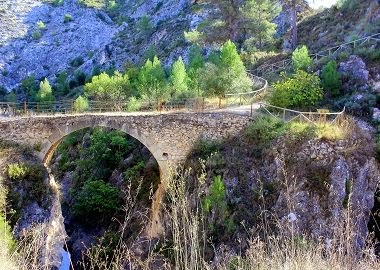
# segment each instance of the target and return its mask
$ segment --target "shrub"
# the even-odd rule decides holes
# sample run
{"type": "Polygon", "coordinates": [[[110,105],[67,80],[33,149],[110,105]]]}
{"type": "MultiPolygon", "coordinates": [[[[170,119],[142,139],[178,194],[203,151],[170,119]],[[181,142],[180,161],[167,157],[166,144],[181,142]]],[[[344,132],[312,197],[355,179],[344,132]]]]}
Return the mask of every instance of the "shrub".
{"type": "Polygon", "coordinates": [[[72,21],[73,20],[72,15],[68,14],[65,14],[64,17],[64,23],[67,23],[72,21]]]}
{"type": "Polygon", "coordinates": [[[41,37],[41,32],[38,30],[34,30],[32,34],[33,39],[36,40],[40,39],[41,37]]]}
{"type": "Polygon", "coordinates": [[[305,71],[309,69],[311,66],[313,62],[311,56],[310,58],[308,50],[306,46],[302,46],[301,48],[296,48],[292,55],[293,68],[295,72],[296,71],[300,69],[305,71]]]}
{"type": "Polygon", "coordinates": [[[271,95],[270,102],[274,105],[281,107],[288,108],[288,107],[307,108],[312,107],[322,100],[323,96],[323,89],[322,89],[319,77],[308,73],[302,70],[298,70],[293,76],[289,78],[285,78],[282,82],[278,82],[274,84],[274,90],[271,95]]]}
{"type": "Polygon", "coordinates": [[[149,35],[152,31],[153,30],[153,26],[152,26],[150,18],[146,15],[143,15],[139,20],[137,24],[137,27],[138,31],[145,35],[149,35]]]}
{"type": "Polygon", "coordinates": [[[137,97],[132,96],[128,99],[127,110],[128,112],[139,111],[141,107],[141,101],[136,98],[137,97]]]}
{"type": "Polygon", "coordinates": [[[245,135],[249,142],[253,144],[261,145],[265,145],[271,141],[279,137],[286,131],[287,127],[284,122],[274,117],[268,116],[261,116],[256,118],[254,122],[247,127],[245,131],[245,135]]]}
{"type": "Polygon", "coordinates": [[[80,66],[84,63],[84,59],[80,56],[77,57],[72,60],[71,59],[70,65],[73,67],[78,67],[80,66]]]}
{"type": "Polygon", "coordinates": [[[334,61],[330,61],[323,67],[321,76],[321,80],[323,88],[331,93],[332,96],[337,96],[340,94],[340,90],[342,86],[342,83],[340,79],[340,75],[337,71],[337,63],[334,61]]]}
{"type": "Polygon", "coordinates": [[[55,101],[55,99],[52,93],[52,89],[48,80],[45,77],[45,80],[40,82],[40,88],[36,96],[37,101],[42,102],[51,102],[55,101]]]}
{"type": "Polygon", "coordinates": [[[87,98],[83,97],[84,96],[79,96],[74,102],[74,108],[75,112],[83,112],[88,110],[89,108],[89,104],[87,98]]]}
{"type": "Polygon", "coordinates": [[[219,151],[220,150],[220,146],[219,143],[213,140],[204,139],[200,139],[194,146],[192,154],[201,158],[204,159],[208,158],[212,154],[219,151]]]}
{"type": "Polygon", "coordinates": [[[46,25],[41,20],[37,22],[36,25],[37,29],[41,30],[45,30],[46,29],[46,25]]]}
{"type": "Polygon", "coordinates": [[[219,175],[215,177],[214,178],[210,191],[210,194],[205,197],[203,206],[206,213],[207,212],[208,213],[213,207],[222,211],[226,211],[227,206],[226,199],[226,191],[225,186],[220,175],[219,175]]]}
{"type": "Polygon", "coordinates": [[[85,222],[90,222],[96,220],[104,221],[108,220],[120,210],[121,202],[118,189],[105,182],[101,180],[97,180],[93,181],[86,181],[84,185],[80,191],[75,197],[75,202],[73,206],[73,213],[75,217],[84,221],[85,222]]]}
{"type": "Polygon", "coordinates": [[[28,172],[28,169],[26,165],[21,163],[16,163],[14,164],[9,164],[7,170],[8,177],[12,180],[21,180],[25,178],[28,172]]]}

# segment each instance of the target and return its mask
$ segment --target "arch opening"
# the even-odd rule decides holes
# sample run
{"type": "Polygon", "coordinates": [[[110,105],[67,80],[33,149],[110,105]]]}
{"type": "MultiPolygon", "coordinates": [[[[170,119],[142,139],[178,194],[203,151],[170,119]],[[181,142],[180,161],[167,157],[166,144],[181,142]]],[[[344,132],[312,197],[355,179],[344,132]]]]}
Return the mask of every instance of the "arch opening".
{"type": "Polygon", "coordinates": [[[82,254],[72,248],[79,240],[89,246],[85,239],[78,238],[78,230],[80,235],[92,233],[95,238],[99,238],[98,231],[106,231],[108,227],[116,226],[128,214],[128,231],[121,233],[125,237],[134,237],[134,233],[145,228],[135,224],[149,224],[149,217],[153,214],[145,211],[145,215],[136,215],[137,211],[142,213],[144,208],[154,210],[149,206],[154,205],[154,199],[151,195],[159,189],[162,171],[159,163],[149,148],[139,140],[120,129],[101,126],[91,126],[69,131],[68,135],[60,132],[60,136],[56,136],[57,140],[50,146],[44,157],[44,164],[50,167],[61,187],[63,203],[62,207],[66,230],[70,238],[68,245],[74,261],[82,260],[82,254]],[[86,197],[86,192],[96,191],[97,195],[101,194],[104,190],[111,198],[103,198],[105,204],[122,205],[116,212],[115,207],[107,208],[99,212],[84,208],[82,204],[96,208],[100,206],[87,201],[90,196],[86,197]],[[114,186],[119,190],[122,200],[114,200],[112,193],[114,186]],[[146,222],[141,222],[140,218],[146,218],[146,222]],[[117,217],[109,215],[112,211],[117,217]],[[84,221],[80,225],[78,220],[84,221]],[[102,168],[107,166],[113,168],[102,168]],[[112,224],[111,220],[116,221],[112,224]]]}

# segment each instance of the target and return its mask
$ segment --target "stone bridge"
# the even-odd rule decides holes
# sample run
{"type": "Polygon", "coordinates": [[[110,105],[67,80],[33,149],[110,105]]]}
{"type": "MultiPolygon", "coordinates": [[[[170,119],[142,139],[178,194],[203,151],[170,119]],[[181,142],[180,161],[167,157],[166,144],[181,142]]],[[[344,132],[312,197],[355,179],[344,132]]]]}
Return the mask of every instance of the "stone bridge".
{"type": "Polygon", "coordinates": [[[211,139],[226,139],[239,133],[250,121],[251,117],[230,113],[174,113],[160,114],[156,113],[88,114],[10,118],[0,119],[0,139],[11,141],[30,146],[37,150],[37,154],[47,166],[56,148],[65,136],[80,129],[91,127],[106,127],[123,131],[138,140],[148,148],[157,161],[160,169],[161,181],[164,185],[156,192],[159,199],[165,191],[165,183],[172,167],[184,160],[196,141],[200,138],[211,139]]]}

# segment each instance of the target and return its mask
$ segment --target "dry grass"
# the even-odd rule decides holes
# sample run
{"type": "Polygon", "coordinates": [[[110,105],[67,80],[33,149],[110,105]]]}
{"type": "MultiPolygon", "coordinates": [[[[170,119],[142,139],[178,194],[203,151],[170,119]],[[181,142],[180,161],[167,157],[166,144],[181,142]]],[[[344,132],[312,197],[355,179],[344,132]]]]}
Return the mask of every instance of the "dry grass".
{"type": "MultiPolygon", "coordinates": [[[[164,206],[167,232],[166,239],[160,240],[164,243],[171,243],[165,247],[158,248],[156,242],[139,237],[132,243],[128,243],[122,240],[118,242],[111,257],[107,256],[106,247],[101,245],[90,248],[85,255],[87,263],[85,269],[119,270],[124,269],[146,269],[207,270],[211,269],[232,270],[343,270],[370,270],[380,269],[380,263],[374,255],[372,247],[360,252],[355,247],[355,234],[351,231],[350,206],[348,205],[346,216],[338,223],[342,226],[336,229],[335,239],[313,239],[295,233],[292,223],[276,218],[270,218],[278,223],[275,235],[266,225],[268,220],[263,218],[263,229],[265,237],[259,237],[258,233],[249,231],[250,239],[248,249],[240,254],[226,254],[222,263],[206,262],[204,253],[206,245],[210,245],[206,240],[207,228],[204,223],[204,218],[201,203],[201,198],[205,188],[206,176],[203,165],[203,170],[198,177],[195,190],[189,191],[187,184],[189,177],[189,172],[181,172],[169,179],[167,191],[167,198],[164,206]],[[146,256],[136,253],[140,246],[149,249],[146,256]],[[162,254],[171,254],[165,258],[162,254]]],[[[34,231],[25,236],[11,260],[18,262],[18,268],[13,266],[4,254],[0,251],[0,263],[5,262],[0,266],[7,265],[7,269],[46,269],[41,267],[39,259],[44,242],[44,227],[34,227],[34,231]]],[[[125,219],[121,223],[121,237],[124,232],[132,215],[137,214],[134,210],[137,203],[136,198],[129,194],[125,211],[125,219]]],[[[285,189],[289,213],[293,210],[291,188],[285,189]]],[[[268,216],[268,210],[263,207],[263,217],[268,216]]],[[[294,126],[302,130],[303,126],[294,126]]],[[[147,216],[141,218],[146,222],[147,216]]]]}

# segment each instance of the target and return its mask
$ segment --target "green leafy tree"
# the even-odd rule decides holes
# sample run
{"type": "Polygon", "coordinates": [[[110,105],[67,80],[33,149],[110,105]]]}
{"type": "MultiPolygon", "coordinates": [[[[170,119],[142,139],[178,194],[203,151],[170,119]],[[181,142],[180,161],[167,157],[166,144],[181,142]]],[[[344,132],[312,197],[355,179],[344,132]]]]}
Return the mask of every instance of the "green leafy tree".
{"type": "Polygon", "coordinates": [[[295,49],[292,55],[293,68],[295,72],[296,71],[299,69],[306,71],[310,68],[313,62],[312,58],[309,55],[309,54],[308,50],[306,46],[303,46],[300,48],[295,49]]]}
{"type": "Polygon", "coordinates": [[[149,58],[141,69],[139,75],[139,89],[144,96],[150,101],[155,100],[165,99],[167,96],[167,82],[164,70],[157,56],[155,56],[152,62],[149,58]]]}
{"type": "Polygon", "coordinates": [[[237,51],[235,44],[228,40],[221,49],[220,60],[220,78],[223,88],[223,95],[227,93],[246,92],[252,89],[252,83],[251,79],[247,75],[245,67],[237,51]]]}
{"type": "Polygon", "coordinates": [[[96,100],[103,101],[110,101],[114,102],[116,106],[118,102],[126,101],[131,94],[129,78],[127,74],[122,74],[117,71],[111,76],[104,72],[99,75],[93,77],[90,83],[85,84],[84,90],[87,96],[96,100]]]}
{"type": "Polygon", "coordinates": [[[190,90],[195,92],[197,96],[201,96],[200,74],[200,70],[205,67],[205,62],[200,49],[199,46],[193,45],[190,49],[188,57],[189,61],[188,68],[187,67],[188,81],[188,86],[190,90]]]}
{"type": "Polygon", "coordinates": [[[274,38],[273,38],[276,31],[276,25],[273,21],[275,17],[279,14],[280,10],[279,6],[277,4],[278,0],[247,0],[245,4],[241,10],[244,17],[244,21],[243,26],[246,31],[252,36],[251,41],[257,44],[258,49],[262,49],[264,46],[264,44],[270,44],[273,42],[274,38]]]}
{"type": "Polygon", "coordinates": [[[181,55],[176,62],[173,63],[172,70],[170,78],[172,89],[171,97],[187,97],[189,96],[187,83],[188,79],[186,70],[185,65],[183,61],[181,55]]]}
{"type": "Polygon", "coordinates": [[[309,108],[315,105],[322,100],[323,96],[323,91],[319,77],[308,73],[302,70],[298,70],[293,76],[289,78],[285,78],[282,82],[278,82],[274,84],[274,90],[271,95],[270,100],[272,104],[277,106],[286,108],[290,107],[303,108],[309,108]]]}
{"type": "Polygon", "coordinates": [[[36,98],[38,102],[54,102],[55,100],[55,98],[52,93],[52,88],[47,78],[44,79],[44,80],[40,82],[40,88],[38,92],[37,93],[36,98]]]}
{"type": "Polygon", "coordinates": [[[79,96],[74,102],[74,110],[77,112],[83,112],[88,110],[89,108],[89,103],[87,99],[88,98],[82,97],[84,96],[79,96]]]}
{"type": "Polygon", "coordinates": [[[207,62],[204,67],[200,71],[200,75],[199,79],[200,83],[200,88],[205,96],[223,96],[225,90],[220,79],[219,78],[220,74],[220,70],[215,64],[208,62],[207,62]]]}
{"type": "Polygon", "coordinates": [[[73,213],[75,217],[86,223],[100,220],[101,222],[108,221],[120,210],[121,202],[120,195],[118,189],[105,182],[101,180],[95,180],[93,181],[86,181],[84,185],[80,191],[75,197],[75,202],[73,206],[73,213]]]}
{"type": "Polygon", "coordinates": [[[342,81],[341,83],[340,75],[337,70],[337,63],[334,61],[330,61],[322,68],[321,79],[323,88],[331,93],[332,96],[337,96],[340,94],[340,90],[342,86],[342,81]]]}

